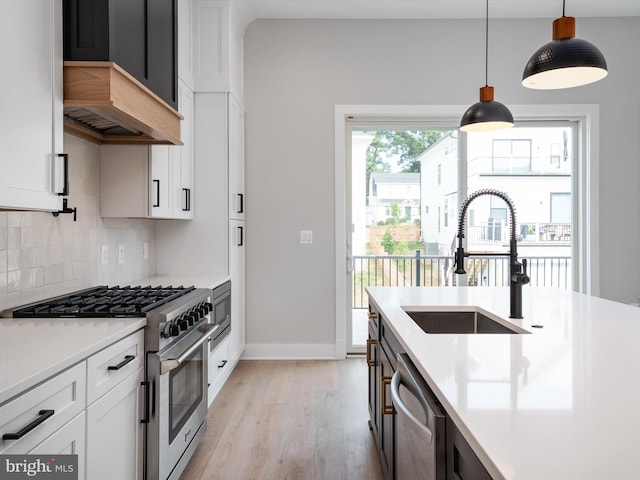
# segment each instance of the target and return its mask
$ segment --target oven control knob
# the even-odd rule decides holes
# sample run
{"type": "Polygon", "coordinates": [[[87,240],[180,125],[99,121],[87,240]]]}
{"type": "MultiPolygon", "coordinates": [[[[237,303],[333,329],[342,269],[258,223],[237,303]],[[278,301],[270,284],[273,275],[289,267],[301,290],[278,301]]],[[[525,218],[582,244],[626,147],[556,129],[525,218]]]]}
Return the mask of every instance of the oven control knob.
{"type": "Polygon", "coordinates": [[[185,317],[187,321],[189,326],[191,326],[199,319],[193,314],[189,314],[185,317]]]}
{"type": "Polygon", "coordinates": [[[171,327],[171,336],[179,336],[180,334],[180,327],[178,324],[174,323],[173,323],[171,327]]]}
{"type": "Polygon", "coordinates": [[[204,305],[206,313],[208,313],[212,311],[213,309],[213,305],[210,303],[205,303],[204,305]]]}
{"type": "Polygon", "coordinates": [[[170,322],[166,322],[161,332],[161,337],[166,338],[170,337],[171,335],[171,328],[172,324],[170,322]]]}
{"type": "Polygon", "coordinates": [[[188,329],[189,325],[188,321],[184,318],[183,318],[179,320],[179,326],[182,331],[183,329],[183,331],[188,329]]]}

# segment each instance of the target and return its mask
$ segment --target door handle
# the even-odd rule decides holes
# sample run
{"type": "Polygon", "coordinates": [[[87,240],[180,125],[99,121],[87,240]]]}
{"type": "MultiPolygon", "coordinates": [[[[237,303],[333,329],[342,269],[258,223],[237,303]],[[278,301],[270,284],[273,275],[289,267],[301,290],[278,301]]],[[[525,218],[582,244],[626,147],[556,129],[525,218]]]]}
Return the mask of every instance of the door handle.
{"type": "Polygon", "coordinates": [[[120,369],[126,365],[136,359],[135,355],[126,355],[123,361],[118,364],[114,366],[111,366],[111,365],[106,368],[109,370],[116,370],[116,371],[120,369]]]}
{"type": "Polygon", "coordinates": [[[154,179],[153,182],[156,187],[156,201],[153,205],[153,207],[160,207],[160,180],[158,179],[154,179]]]}
{"type": "Polygon", "coordinates": [[[391,382],[392,403],[399,410],[419,429],[426,435],[428,445],[432,443],[433,434],[431,430],[418,419],[408,408],[401,399],[399,392],[399,386],[402,382],[402,377],[400,371],[396,371],[393,376],[391,382]]]}
{"type": "Polygon", "coordinates": [[[386,387],[391,384],[392,377],[388,376],[383,376],[381,379],[381,391],[382,389],[381,396],[382,400],[381,402],[382,414],[393,414],[393,405],[387,405],[386,396],[386,392],[387,388],[386,387]]]}
{"type": "Polygon", "coordinates": [[[178,357],[173,359],[162,360],[160,363],[160,375],[167,373],[176,368],[186,361],[189,356],[201,346],[204,342],[208,341],[210,335],[215,331],[220,328],[220,324],[216,324],[209,327],[207,331],[203,334],[201,338],[198,340],[182,354],[178,357]]]}
{"type": "Polygon", "coordinates": [[[375,339],[367,339],[366,342],[366,362],[369,367],[376,367],[376,360],[371,358],[371,346],[377,344],[377,340],[375,339]]]}
{"type": "Polygon", "coordinates": [[[63,179],[62,184],[61,191],[56,191],[57,187],[57,182],[54,181],[54,193],[60,196],[67,196],[69,193],[69,155],[65,153],[55,154],[54,159],[54,166],[53,170],[55,178],[57,178],[57,175],[55,175],[59,170],[56,168],[58,164],[56,162],[57,160],[62,159],[62,169],[63,179]]]}
{"type": "Polygon", "coordinates": [[[244,244],[244,228],[240,226],[237,228],[238,239],[236,247],[237,246],[243,246],[244,244]]]}
{"type": "Polygon", "coordinates": [[[17,432],[13,433],[7,433],[2,436],[3,440],[14,440],[19,439],[34,429],[45,421],[49,418],[55,414],[54,410],[40,410],[37,418],[17,432]]]}

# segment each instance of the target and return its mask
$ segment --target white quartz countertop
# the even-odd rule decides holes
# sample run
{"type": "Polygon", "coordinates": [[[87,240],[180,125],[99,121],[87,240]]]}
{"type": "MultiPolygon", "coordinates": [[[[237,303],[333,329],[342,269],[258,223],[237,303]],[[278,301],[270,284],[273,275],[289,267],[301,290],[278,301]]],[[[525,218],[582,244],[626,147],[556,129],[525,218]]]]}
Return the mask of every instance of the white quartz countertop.
{"type": "Polygon", "coordinates": [[[210,275],[159,275],[142,279],[129,283],[133,286],[140,285],[144,286],[148,285],[155,286],[166,286],[170,285],[175,286],[194,286],[197,288],[214,288],[231,279],[227,274],[212,274],[210,275]]]}
{"type": "Polygon", "coordinates": [[[146,325],[146,318],[57,318],[51,319],[33,318],[0,318],[0,404],[38,384],[48,378],[77,363],[146,325]]]}
{"type": "Polygon", "coordinates": [[[523,287],[523,320],[509,320],[509,288],[479,287],[369,287],[371,302],[380,310],[396,336],[471,446],[494,479],[532,480],[551,479],[573,480],[638,478],[640,467],[638,440],[640,426],[640,308],[559,289],[523,287]],[[415,310],[462,310],[477,309],[528,330],[531,334],[425,334],[404,311],[403,307],[415,310]]]}

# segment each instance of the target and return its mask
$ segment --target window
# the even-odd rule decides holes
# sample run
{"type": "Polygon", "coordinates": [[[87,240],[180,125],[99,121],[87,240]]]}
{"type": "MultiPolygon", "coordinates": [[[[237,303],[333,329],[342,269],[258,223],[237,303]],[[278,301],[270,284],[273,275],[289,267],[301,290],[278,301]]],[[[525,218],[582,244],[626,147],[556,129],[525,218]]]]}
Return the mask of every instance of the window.
{"type": "Polygon", "coordinates": [[[447,227],[449,226],[448,218],[448,214],[449,204],[448,199],[445,199],[444,202],[444,226],[447,227]]]}
{"type": "Polygon", "coordinates": [[[518,174],[529,173],[531,170],[531,140],[527,139],[493,139],[493,150],[492,155],[493,173],[505,173],[518,174]]]}
{"type": "Polygon", "coordinates": [[[554,192],[550,194],[550,217],[551,223],[571,224],[571,193],[558,193],[554,192]]]}

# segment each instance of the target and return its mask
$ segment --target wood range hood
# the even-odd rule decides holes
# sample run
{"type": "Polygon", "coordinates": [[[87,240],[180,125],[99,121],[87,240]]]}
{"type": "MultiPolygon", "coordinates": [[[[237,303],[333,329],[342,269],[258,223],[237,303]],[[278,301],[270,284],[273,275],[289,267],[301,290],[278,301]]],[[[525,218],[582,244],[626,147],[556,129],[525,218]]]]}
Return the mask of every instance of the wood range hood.
{"type": "Polygon", "coordinates": [[[64,129],[66,133],[100,144],[167,144],[182,145],[180,138],[180,122],[183,117],[173,108],[114,62],[100,61],[64,61],[63,68],[64,109],[64,129]]]}

